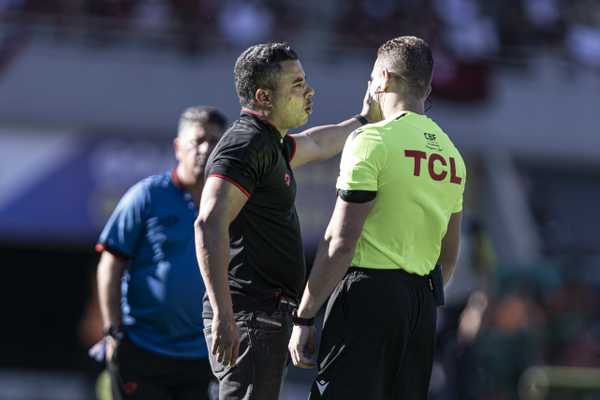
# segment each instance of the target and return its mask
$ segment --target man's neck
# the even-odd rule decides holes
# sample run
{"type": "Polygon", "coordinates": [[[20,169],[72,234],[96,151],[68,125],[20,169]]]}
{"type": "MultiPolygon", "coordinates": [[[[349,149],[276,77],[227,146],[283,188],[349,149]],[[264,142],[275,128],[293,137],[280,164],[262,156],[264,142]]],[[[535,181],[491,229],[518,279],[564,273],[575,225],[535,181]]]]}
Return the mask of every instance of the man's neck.
{"type": "Polygon", "coordinates": [[[194,200],[195,204],[199,204],[201,194],[203,189],[204,181],[201,177],[199,179],[191,175],[193,174],[186,174],[183,170],[183,168],[180,163],[175,170],[176,177],[180,186],[181,186],[183,190],[189,192],[194,200]]]}
{"type": "Polygon", "coordinates": [[[385,119],[396,116],[404,111],[411,112],[423,115],[424,113],[424,103],[422,100],[414,98],[408,98],[402,97],[395,93],[386,93],[385,98],[383,98],[380,105],[383,117],[385,119]]]}
{"type": "Polygon", "coordinates": [[[277,123],[274,120],[270,112],[263,110],[256,110],[244,107],[243,107],[241,112],[247,113],[253,115],[258,118],[274,127],[280,134],[282,138],[287,134],[287,129],[283,129],[279,128],[277,123]]]}

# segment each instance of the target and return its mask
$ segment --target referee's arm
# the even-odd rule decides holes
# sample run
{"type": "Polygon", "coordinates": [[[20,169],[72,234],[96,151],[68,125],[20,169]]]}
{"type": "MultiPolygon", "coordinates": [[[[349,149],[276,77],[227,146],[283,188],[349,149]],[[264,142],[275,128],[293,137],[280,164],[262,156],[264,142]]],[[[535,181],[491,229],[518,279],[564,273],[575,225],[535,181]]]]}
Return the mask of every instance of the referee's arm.
{"type": "MultiPolygon", "coordinates": [[[[359,238],[366,219],[375,202],[374,198],[368,202],[352,203],[338,197],[333,214],[324,237],[321,242],[296,315],[301,318],[313,318],[335,287],[345,274],[350,266],[357,242],[359,238]]],[[[315,366],[315,352],[316,352],[314,327],[295,326],[289,345],[292,360],[295,366],[307,368],[315,366]]]]}
{"type": "Polygon", "coordinates": [[[357,242],[360,236],[365,221],[375,202],[374,200],[363,203],[352,203],[338,198],[329,224],[324,237],[320,244],[297,314],[299,317],[308,318],[314,317],[337,284],[344,276],[350,266],[357,242]]]}
{"type": "Polygon", "coordinates": [[[443,277],[445,286],[449,282],[455,270],[458,256],[460,239],[460,231],[462,216],[462,211],[451,215],[446,233],[442,241],[442,246],[440,256],[438,260],[438,264],[441,264],[443,277]]]}

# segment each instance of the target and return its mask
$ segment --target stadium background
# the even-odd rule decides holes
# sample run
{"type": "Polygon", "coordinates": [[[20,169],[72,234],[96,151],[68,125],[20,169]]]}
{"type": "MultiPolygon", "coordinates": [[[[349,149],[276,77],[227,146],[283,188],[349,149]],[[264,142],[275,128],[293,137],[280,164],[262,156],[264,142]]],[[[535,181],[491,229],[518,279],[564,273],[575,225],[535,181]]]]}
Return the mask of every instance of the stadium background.
{"type": "MultiPolygon", "coordinates": [[[[581,386],[597,386],[600,380],[593,370],[527,370],[533,366],[600,367],[600,131],[600,2],[593,0],[306,0],[301,2],[289,0],[0,0],[0,229],[2,328],[0,332],[0,399],[93,399],[94,381],[101,368],[86,357],[86,349],[98,338],[100,329],[93,287],[97,257],[92,247],[110,211],[125,189],[139,178],[170,168],[174,163],[170,146],[180,111],[189,105],[208,104],[221,108],[232,121],[239,111],[231,72],[238,53],[253,42],[289,40],[299,52],[309,80],[316,90],[315,109],[308,126],[338,121],[358,112],[377,45],[399,34],[416,34],[429,40],[436,54],[431,116],[443,126],[465,155],[469,168],[462,247],[458,270],[448,294],[448,305],[440,311],[438,350],[432,381],[432,399],[594,399],[600,396],[565,388],[545,394],[531,389],[531,382],[581,386]]],[[[331,213],[338,159],[298,169],[298,205],[309,260],[331,213]]],[[[285,398],[304,398],[311,372],[291,370],[285,398]]]]}

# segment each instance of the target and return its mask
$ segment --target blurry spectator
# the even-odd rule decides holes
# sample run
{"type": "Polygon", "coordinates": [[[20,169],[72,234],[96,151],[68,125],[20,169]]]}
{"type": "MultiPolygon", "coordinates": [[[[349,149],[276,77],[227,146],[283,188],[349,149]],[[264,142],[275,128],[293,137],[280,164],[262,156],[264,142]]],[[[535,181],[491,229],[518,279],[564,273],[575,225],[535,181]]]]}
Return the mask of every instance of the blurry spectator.
{"type": "Polygon", "coordinates": [[[135,28],[145,30],[165,31],[168,26],[168,4],[163,0],[139,0],[136,5],[132,13],[132,17],[135,28]]]}
{"type": "Polygon", "coordinates": [[[263,42],[269,39],[274,28],[275,18],[272,12],[263,2],[256,0],[228,0],[225,5],[220,16],[220,28],[223,35],[228,42],[236,46],[243,46],[252,43],[263,42]]]}
{"type": "Polygon", "coordinates": [[[89,15],[93,17],[104,18],[109,18],[119,20],[126,20],[132,16],[136,2],[135,0],[86,0],[86,10],[89,15]]]}
{"type": "Polygon", "coordinates": [[[381,1],[375,0],[350,0],[341,1],[339,5],[340,9],[336,27],[337,42],[345,47],[354,47],[374,49],[383,41],[390,36],[411,35],[428,38],[433,23],[428,2],[416,0],[385,0],[381,1]]]}
{"type": "Polygon", "coordinates": [[[569,21],[570,23],[567,32],[566,42],[568,53],[576,62],[589,67],[600,69],[600,3],[595,0],[578,0],[570,3],[569,21]]]}
{"type": "Polygon", "coordinates": [[[483,15],[478,3],[473,0],[437,0],[433,3],[436,14],[441,23],[438,32],[436,61],[433,84],[433,94],[437,97],[445,98],[456,101],[481,101],[488,97],[490,89],[490,71],[491,58],[498,52],[499,42],[495,22],[490,18],[483,15]]]}
{"type": "Polygon", "coordinates": [[[220,4],[219,0],[169,0],[172,14],[176,23],[175,30],[182,36],[183,42],[183,48],[186,53],[191,54],[199,50],[203,42],[210,43],[214,41],[215,31],[219,16],[220,8],[220,4]]]}
{"type": "Polygon", "coordinates": [[[564,33],[564,21],[563,12],[559,0],[523,0],[525,13],[529,22],[533,27],[537,36],[536,44],[539,43],[555,44],[561,39],[564,33]]]}

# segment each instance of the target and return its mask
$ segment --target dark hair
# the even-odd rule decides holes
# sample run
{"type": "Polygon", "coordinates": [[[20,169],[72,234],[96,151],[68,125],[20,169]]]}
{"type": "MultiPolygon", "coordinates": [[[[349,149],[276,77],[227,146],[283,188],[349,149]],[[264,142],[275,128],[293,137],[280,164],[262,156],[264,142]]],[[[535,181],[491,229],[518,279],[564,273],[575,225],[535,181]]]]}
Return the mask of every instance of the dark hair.
{"type": "Polygon", "coordinates": [[[425,95],[432,76],[433,66],[433,58],[431,50],[427,42],[422,39],[412,36],[402,36],[389,40],[379,47],[377,54],[378,58],[390,67],[392,71],[400,76],[406,83],[412,94],[422,98],[425,95]]]}
{"type": "Polygon", "coordinates": [[[210,123],[219,126],[220,130],[225,130],[227,123],[226,117],[214,107],[210,106],[196,106],[185,109],[181,115],[179,121],[179,133],[188,125],[202,125],[210,123]]]}
{"type": "Polygon", "coordinates": [[[293,60],[297,60],[298,56],[288,43],[265,43],[252,46],[245,50],[237,59],[234,69],[234,75],[236,90],[241,106],[251,106],[256,92],[258,88],[275,89],[275,81],[278,73],[281,69],[280,63],[284,61],[293,60]]]}

